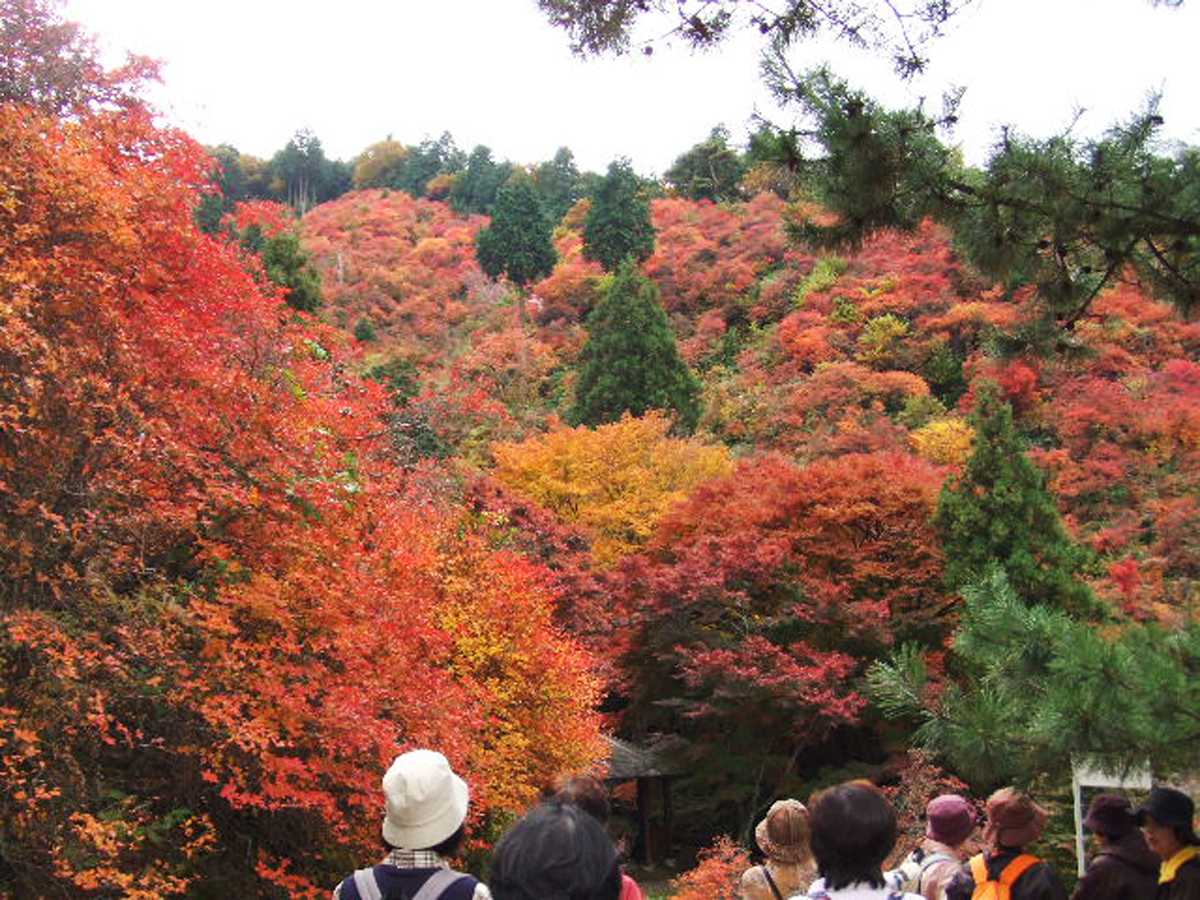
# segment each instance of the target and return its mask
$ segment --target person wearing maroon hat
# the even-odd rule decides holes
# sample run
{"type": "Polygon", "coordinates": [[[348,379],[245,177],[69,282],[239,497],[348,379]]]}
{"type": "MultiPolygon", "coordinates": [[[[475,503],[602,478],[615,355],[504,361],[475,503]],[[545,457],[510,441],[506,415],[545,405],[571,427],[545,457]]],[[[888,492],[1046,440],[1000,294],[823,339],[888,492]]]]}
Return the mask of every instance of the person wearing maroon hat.
{"type": "Polygon", "coordinates": [[[1073,893],[1072,900],[1150,900],[1154,897],[1160,860],[1150,849],[1137,826],[1137,819],[1127,798],[1112,794],[1100,794],[1093,798],[1083,824],[1093,832],[1101,848],[1073,893]]]}
{"type": "Polygon", "coordinates": [[[1057,872],[1048,863],[1025,854],[1024,847],[1040,838],[1044,830],[1047,814],[1042,808],[1025,795],[1008,786],[993,793],[987,802],[984,835],[987,852],[971,858],[947,888],[946,900],[972,900],[978,878],[986,877],[987,881],[999,881],[1012,864],[1021,868],[1011,886],[1011,900],[1067,900],[1066,890],[1057,872]]]}
{"type": "Polygon", "coordinates": [[[1142,825],[1149,847],[1162,861],[1154,900],[1200,900],[1200,843],[1194,830],[1194,804],[1190,797],[1180,791],[1163,787],[1156,787],[1151,792],[1147,800],[1135,813],[1138,822],[1142,825]]]}
{"type": "Polygon", "coordinates": [[[968,801],[955,793],[936,796],[926,807],[926,835],[920,846],[908,855],[900,867],[886,874],[896,888],[921,894],[927,900],[945,900],[946,888],[959,872],[968,853],[966,842],[976,829],[976,810],[968,801]]]}

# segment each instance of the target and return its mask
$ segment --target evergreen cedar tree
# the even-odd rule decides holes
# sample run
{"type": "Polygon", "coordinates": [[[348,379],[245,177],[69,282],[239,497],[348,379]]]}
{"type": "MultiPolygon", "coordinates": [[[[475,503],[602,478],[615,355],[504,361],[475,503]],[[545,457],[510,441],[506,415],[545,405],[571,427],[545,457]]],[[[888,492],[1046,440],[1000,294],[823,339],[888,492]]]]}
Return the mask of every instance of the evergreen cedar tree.
{"type": "Polygon", "coordinates": [[[994,565],[1003,570],[1011,587],[1029,602],[1049,605],[1081,616],[1098,612],[1096,600],[1079,577],[1090,556],[1065,533],[1053,496],[1046,489],[1047,476],[1026,457],[1026,447],[1014,428],[1011,406],[1000,399],[995,385],[985,385],[977,392],[971,422],[974,432],[974,450],[959,477],[947,481],[940,495],[935,523],[945,555],[945,579],[948,587],[956,591],[983,578],[994,565]]]}
{"type": "Polygon", "coordinates": [[[650,410],[663,410],[676,417],[681,428],[691,433],[700,415],[699,384],[678,353],[673,332],[660,304],[657,287],[637,271],[632,261],[627,259],[605,290],[599,303],[587,319],[588,341],[579,357],[575,404],[570,412],[573,423],[593,426],[618,420],[627,413],[639,417],[650,410]]]}
{"type": "MultiPolygon", "coordinates": [[[[482,270],[491,278],[505,277],[520,288],[551,273],[558,258],[551,239],[552,226],[543,209],[531,180],[525,176],[513,179],[498,192],[491,224],[476,234],[476,257],[482,270]]],[[[522,301],[521,312],[524,321],[524,305],[522,301]]]]}
{"type": "Polygon", "coordinates": [[[557,150],[553,158],[537,166],[533,172],[534,182],[543,206],[552,222],[558,223],[582,196],[582,179],[574,160],[572,150],[563,146],[557,150]]]}
{"type": "Polygon", "coordinates": [[[608,272],[614,273],[627,258],[640,264],[648,258],[654,250],[655,230],[651,220],[650,206],[645,196],[643,183],[630,166],[627,160],[618,160],[611,163],[605,176],[592,195],[592,204],[583,226],[584,258],[597,262],[608,272]]]}
{"type": "Polygon", "coordinates": [[[491,215],[499,193],[512,176],[514,168],[510,162],[498,163],[492,159],[490,148],[478,144],[468,157],[465,169],[455,177],[449,192],[449,200],[452,207],[459,212],[491,215]]]}

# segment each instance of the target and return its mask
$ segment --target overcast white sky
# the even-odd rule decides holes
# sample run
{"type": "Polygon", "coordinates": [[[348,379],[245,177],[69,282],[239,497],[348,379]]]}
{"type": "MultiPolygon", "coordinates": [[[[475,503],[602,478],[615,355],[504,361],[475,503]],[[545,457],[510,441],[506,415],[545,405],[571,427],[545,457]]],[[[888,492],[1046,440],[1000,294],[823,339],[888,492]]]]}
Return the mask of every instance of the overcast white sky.
{"type": "MultiPolygon", "coordinates": [[[[617,156],[628,156],[642,174],[661,174],[681,152],[706,137],[713,124],[724,123],[740,141],[755,110],[784,122],[759,82],[756,35],[749,34],[706,54],[662,47],[651,57],[579,60],[569,53],[567,34],[548,25],[532,0],[68,0],[64,16],[85,25],[108,51],[136,51],[165,61],[164,87],[153,96],[171,120],[207,144],[230,143],[245,152],[268,158],[300,127],[313,128],[330,157],[348,159],[389,134],[408,145],[449,130],[462,150],[486,143],[495,157],[530,164],[550,158],[559,146],[570,146],[580,167],[601,171],[617,156]]],[[[1152,8],[1147,0],[979,0],[931,50],[933,63],[925,79],[901,86],[885,61],[802,45],[794,55],[797,70],[828,59],[842,76],[895,106],[924,94],[939,108],[943,88],[956,83],[967,88],[955,137],[970,159],[981,163],[1000,123],[1011,123],[1027,134],[1046,136],[1070,123],[1076,109],[1085,109],[1075,133],[1090,137],[1140,107],[1149,91],[1162,90],[1166,137],[1200,145],[1200,0],[1188,0],[1182,9],[1152,8]]]]}

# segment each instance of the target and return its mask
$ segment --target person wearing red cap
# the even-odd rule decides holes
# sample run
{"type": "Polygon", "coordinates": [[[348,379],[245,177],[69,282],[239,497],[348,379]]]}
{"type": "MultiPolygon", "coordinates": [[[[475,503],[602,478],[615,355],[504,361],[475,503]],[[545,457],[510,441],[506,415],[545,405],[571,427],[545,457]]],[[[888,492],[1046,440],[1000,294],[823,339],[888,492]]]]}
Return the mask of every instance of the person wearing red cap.
{"type": "Polygon", "coordinates": [[[1158,875],[1159,859],[1150,849],[1137,826],[1137,819],[1127,798],[1112,794],[1100,794],[1093,798],[1083,824],[1094,833],[1101,850],[1092,860],[1086,873],[1080,880],[1072,896],[1072,900],[1153,900],[1158,875]]]}
{"type": "Polygon", "coordinates": [[[1067,900],[1066,890],[1056,871],[1047,863],[1025,854],[1024,847],[1042,836],[1047,816],[1046,811],[1023,794],[1007,786],[993,793],[987,802],[984,838],[988,852],[971,858],[947,888],[946,900],[972,900],[978,880],[999,881],[1009,866],[1015,864],[1022,869],[1011,882],[1011,900],[1067,900]]]}
{"type": "Polygon", "coordinates": [[[1151,792],[1147,800],[1136,812],[1137,820],[1143,827],[1148,845],[1162,861],[1155,896],[1156,900],[1200,900],[1200,843],[1194,829],[1194,804],[1190,797],[1174,788],[1156,787],[1151,792]]]}

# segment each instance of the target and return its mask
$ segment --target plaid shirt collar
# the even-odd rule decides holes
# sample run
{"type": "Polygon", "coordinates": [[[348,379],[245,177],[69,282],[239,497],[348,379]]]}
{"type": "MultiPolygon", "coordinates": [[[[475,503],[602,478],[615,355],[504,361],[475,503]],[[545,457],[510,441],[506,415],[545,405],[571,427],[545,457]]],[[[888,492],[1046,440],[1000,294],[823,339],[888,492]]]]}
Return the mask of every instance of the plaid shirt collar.
{"type": "Polygon", "coordinates": [[[449,868],[448,863],[438,854],[430,850],[410,850],[394,848],[383,861],[383,864],[408,869],[449,868]]]}

